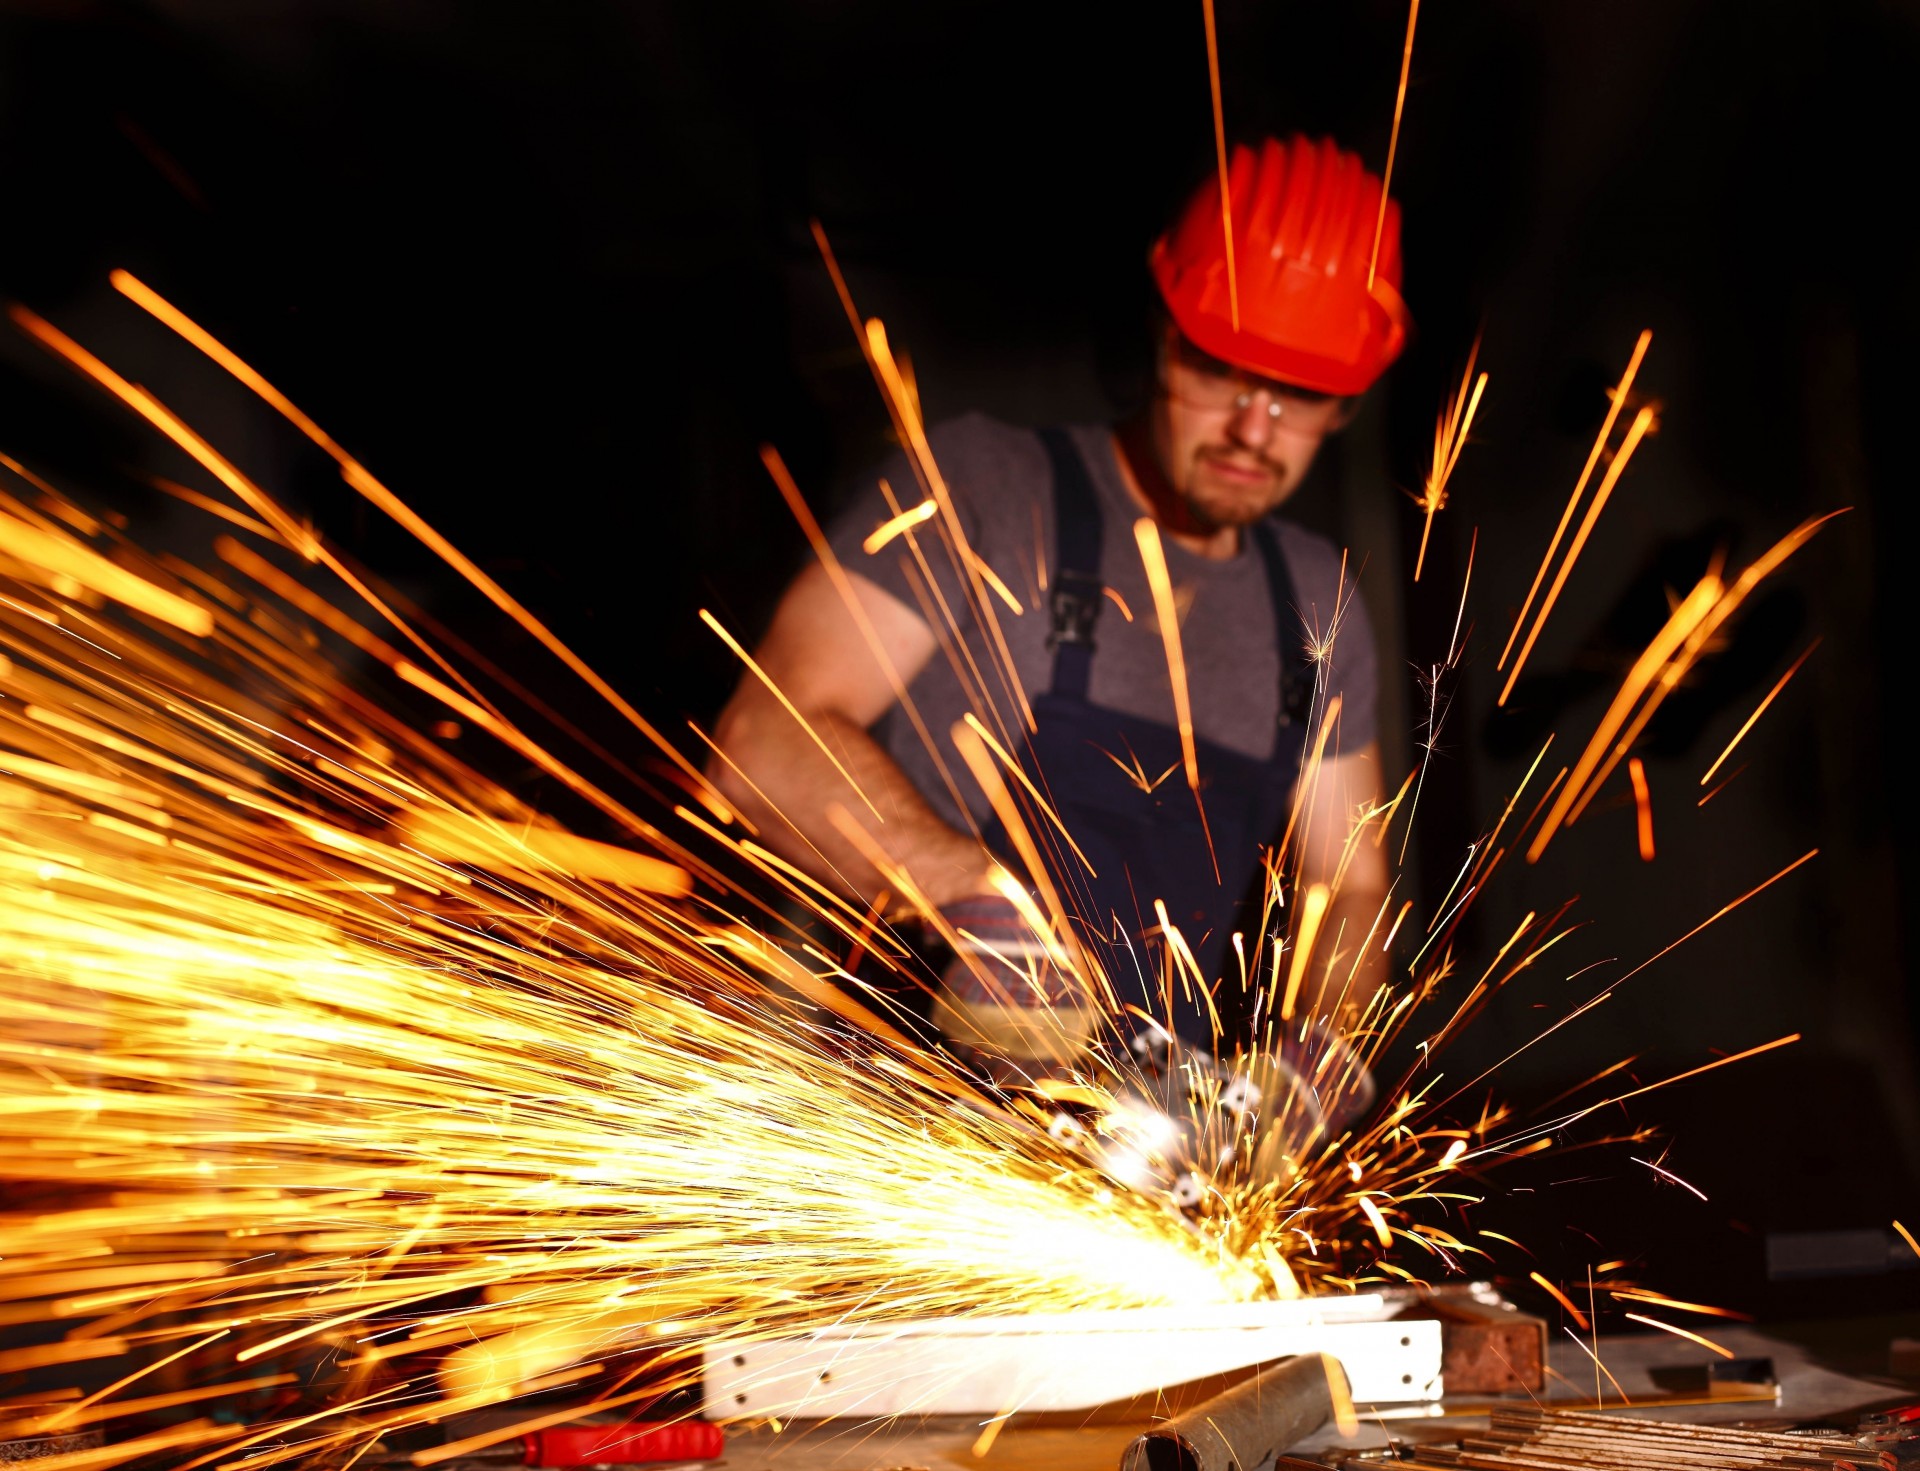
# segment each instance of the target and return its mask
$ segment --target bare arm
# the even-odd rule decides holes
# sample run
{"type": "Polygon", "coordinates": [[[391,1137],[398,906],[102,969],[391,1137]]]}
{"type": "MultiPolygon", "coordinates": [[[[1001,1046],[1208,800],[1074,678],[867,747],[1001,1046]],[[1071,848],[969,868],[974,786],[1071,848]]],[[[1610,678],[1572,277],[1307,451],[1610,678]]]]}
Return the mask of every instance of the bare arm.
{"type": "Polygon", "coordinates": [[[1348,1022],[1357,1018],[1387,977],[1387,959],[1382,946],[1394,916],[1383,912],[1391,881],[1388,857],[1373,828],[1361,835],[1347,856],[1350,835],[1361,816],[1376,809],[1381,799],[1380,759],[1377,745],[1370,744],[1357,752],[1323,759],[1301,820],[1301,888],[1317,883],[1330,885],[1332,896],[1315,949],[1313,977],[1320,990],[1311,999],[1311,1011],[1319,1015],[1337,1014],[1348,1022]]]}
{"type": "MultiPolygon", "coordinates": [[[[822,881],[871,902],[884,880],[827,817],[835,804],[853,814],[936,907],[978,892],[991,858],[973,836],[955,830],[935,814],[905,774],[867,731],[896,701],[894,685],[825,570],[812,565],[800,574],[784,596],[755,659],[839,762],[845,777],[790,711],[751,673],[745,676],[718,720],[715,741],[725,757],[711,761],[707,775],[762,832],[769,847],[822,881]]],[[[849,574],[855,594],[901,682],[910,682],[937,651],[936,637],[919,614],[858,574],[849,574]]]]}

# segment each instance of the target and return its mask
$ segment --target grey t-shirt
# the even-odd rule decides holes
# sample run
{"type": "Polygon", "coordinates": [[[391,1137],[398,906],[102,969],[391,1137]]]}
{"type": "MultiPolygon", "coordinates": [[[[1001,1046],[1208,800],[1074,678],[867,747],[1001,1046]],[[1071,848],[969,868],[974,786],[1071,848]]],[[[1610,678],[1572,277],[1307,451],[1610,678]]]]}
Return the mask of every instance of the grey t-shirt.
{"type": "MultiPolygon", "coordinates": [[[[1022,688],[1030,699],[1051,685],[1047,584],[1054,542],[1052,471],[1037,433],[973,414],[933,427],[928,438],[970,546],[1020,606],[1017,615],[995,591],[987,592],[1022,688]]],[[[1240,553],[1226,560],[1207,559],[1163,538],[1175,598],[1195,731],[1201,740],[1259,759],[1272,754],[1278,731],[1281,695],[1272,598],[1260,553],[1243,538],[1240,553]]],[[[1168,661],[1133,526],[1142,513],[1124,486],[1109,425],[1071,427],[1105,517],[1100,575],[1109,590],[1097,625],[1088,696],[1096,704],[1173,726],[1176,717],[1168,661]]],[[[915,554],[916,547],[985,682],[1005,731],[1019,732],[1019,717],[992,663],[994,644],[970,602],[967,585],[933,519],[868,554],[861,544],[893,515],[878,482],[885,480],[904,509],[923,501],[924,493],[903,453],[882,464],[829,528],[834,552],[846,569],[866,578],[938,625],[946,620],[915,554]]],[[[1376,658],[1369,618],[1338,550],[1319,536],[1274,518],[1304,626],[1316,641],[1334,635],[1322,672],[1321,697],[1342,696],[1341,715],[1327,753],[1353,752],[1376,739],[1376,658]]],[[[988,803],[954,759],[948,731],[973,707],[948,654],[937,652],[908,690],[977,825],[990,820],[988,803]]],[[[939,815],[959,828],[969,826],[912,723],[895,711],[874,733],[939,815]]]]}

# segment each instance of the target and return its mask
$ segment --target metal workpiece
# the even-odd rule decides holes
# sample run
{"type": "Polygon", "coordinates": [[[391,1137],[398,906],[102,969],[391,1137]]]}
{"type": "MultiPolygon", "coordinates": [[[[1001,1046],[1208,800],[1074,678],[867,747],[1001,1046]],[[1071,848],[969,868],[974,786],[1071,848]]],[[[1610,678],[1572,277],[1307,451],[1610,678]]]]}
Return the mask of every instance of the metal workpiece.
{"type": "Polygon", "coordinates": [[[1133,1442],[1121,1458],[1120,1471],[1250,1471],[1269,1464],[1334,1417],[1336,1394],[1345,1399],[1344,1376],[1337,1361],[1323,1354],[1305,1354],[1281,1361],[1147,1432],[1133,1442]]]}
{"type": "Polygon", "coordinates": [[[1842,1471],[1851,1466],[1878,1467],[1881,1461],[1875,1452],[1861,1449],[1853,1439],[1814,1438],[1792,1432],[1648,1420],[1613,1415],[1524,1407],[1496,1408],[1486,1431],[1464,1435],[1455,1446],[1423,1445],[1402,1466],[1414,1471],[1424,1468],[1468,1468],[1472,1471],[1556,1471],[1560,1468],[1616,1467],[1618,1471],[1842,1471]]]}
{"type": "Polygon", "coordinates": [[[1383,1294],[1357,1295],[1196,1308],[929,1319],[892,1324],[823,1329],[812,1334],[711,1344],[704,1354],[703,1374],[706,1414],[714,1419],[873,1417],[1085,1410],[1144,1397],[1150,1404],[1172,1388],[1296,1355],[1327,1353],[1341,1361],[1355,1399],[1363,1403],[1429,1403],[1442,1393],[1442,1327],[1438,1321],[1396,1318],[1402,1300],[1383,1294]]]}

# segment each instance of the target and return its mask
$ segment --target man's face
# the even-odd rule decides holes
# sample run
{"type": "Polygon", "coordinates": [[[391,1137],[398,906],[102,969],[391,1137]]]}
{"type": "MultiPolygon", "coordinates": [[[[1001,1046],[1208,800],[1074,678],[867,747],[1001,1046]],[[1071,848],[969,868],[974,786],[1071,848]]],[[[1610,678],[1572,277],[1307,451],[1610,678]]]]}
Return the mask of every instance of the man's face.
{"type": "Polygon", "coordinates": [[[1279,506],[1300,486],[1325,436],[1345,424],[1350,401],[1305,392],[1237,369],[1194,348],[1169,323],[1160,351],[1160,388],[1152,415],[1154,447],[1164,472],[1201,530],[1248,526],[1279,506]]]}

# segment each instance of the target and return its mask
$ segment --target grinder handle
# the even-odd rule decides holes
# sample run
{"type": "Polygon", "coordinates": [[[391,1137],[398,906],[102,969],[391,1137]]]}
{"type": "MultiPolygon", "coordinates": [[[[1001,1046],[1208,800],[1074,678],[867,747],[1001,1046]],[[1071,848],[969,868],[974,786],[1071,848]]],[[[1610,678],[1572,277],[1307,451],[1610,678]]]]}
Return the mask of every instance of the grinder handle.
{"type": "Polygon", "coordinates": [[[666,1422],[635,1421],[617,1425],[571,1426],[538,1431],[525,1436],[525,1465],[536,1467],[573,1467],[610,1464],[623,1465],[712,1459],[722,1455],[725,1434],[719,1426],[696,1420],[666,1422]]]}

